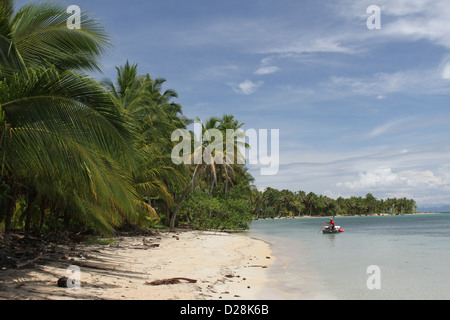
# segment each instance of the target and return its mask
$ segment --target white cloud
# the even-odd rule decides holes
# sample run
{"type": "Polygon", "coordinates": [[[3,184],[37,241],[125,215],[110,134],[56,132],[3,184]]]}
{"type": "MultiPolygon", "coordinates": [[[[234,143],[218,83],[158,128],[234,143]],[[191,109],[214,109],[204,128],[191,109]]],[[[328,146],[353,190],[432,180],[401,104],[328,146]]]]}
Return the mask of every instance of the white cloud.
{"type": "MultiPolygon", "coordinates": [[[[175,44],[192,47],[197,46],[216,46],[230,48],[237,48],[243,52],[255,54],[290,54],[334,52],[339,53],[355,53],[354,47],[346,44],[352,42],[357,46],[361,45],[352,38],[350,34],[343,35],[340,28],[330,30],[327,21],[320,25],[319,19],[314,19],[313,25],[309,19],[302,19],[294,12],[289,12],[293,19],[288,19],[286,13],[278,13],[271,17],[253,17],[225,16],[213,19],[205,18],[182,30],[178,30],[173,34],[176,38],[175,44]]],[[[292,7],[301,5],[292,3],[292,7]]],[[[323,18],[318,11],[318,18],[323,18]]]]}
{"type": "Polygon", "coordinates": [[[248,95],[253,94],[257,89],[263,85],[263,81],[256,82],[256,83],[249,80],[246,80],[238,84],[230,84],[230,85],[236,93],[248,95]]]}
{"type": "MultiPolygon", "coordinates": [[[[358,1],[348,0],[341,0],[336,8],[336,12],[348,19],[359,19],[363,24],[370,14],[366,14],[366,7],[375,4],[381,8],[381,17],[382,23],[381,30],[377,30],[377,34],[382,36],[377,39],[381,41],[389,41],[397,39],[404,41],[426,40],[446,48],[450,48],[450,35],[448,31],[450,28],[450,8],[447,0],[378,0],[375,2],[372,0],[362,0],[358,1]]],[[[367,37],[371,33],[365,33],[367,37]]]]}
{"type": "MultiPolygon", "coordinates": [[[[423,1],[422,6],[420,11],[413,10],[414,14],[403,14],[395,21],[385,26],[385,33],[392,36],[398,36],[404,38],[409,38],[413,40],[424,39],[428,40],[434,43],[450,49],[450,36],[448,32],[450,27],[448,3],[440,1],[423,1]]],[[[386,9],[387,13],[391,12],[396,13],[393,11],[389,11],[389,7],[387,4],[386,9]]]]}
{"type": "Polygon", "coordinates": [[[401,119],[391,120],[386,123],[375,128],[369,133],[369,137],[372,138],[377,137],[384,134],[398,129],[404,127],[404,124],[411,121],[412,120],[416,118],[411,117],[407,117],[401,119]]]}
{"type": "Polygon", "coordinates": [[[382,8],[389,14],[399,16],[410,15],[420,13],[422,13],[428,9],[433,6],[433,1],[427,0],[398,0],[394,1],[388,1],[390,2],[383,1],[382,8]]]}
{"type": "Polygon", "coordinates": [[[430,170],[409,170],[401,173],[406,179],[408,186],[415,187],[425,186],[433,188],[441,186],[448,185],[450,182],[446,177],[441,177],[437,176],[430,170]]]}
{"type": "Polygon", "coordinates": [[[445,65],[442,72],[442,78],[445,79],[450,79],[450,63],[449,63],[445,65]]]}
{"type": "Polygon", "coordinates": [[[392,186],[392,185],[401,183],[403,178],[392,172],[392,169],[388,168],[381,168],[377,169],[359,173],[359,179],[357,180],[337,183],[337,187],[344,187],[352,189],[362,189],[366,190],[381,187],[392,186]]]}
{"type": "Polygon", "coordinates": [[[210,66],[208,66],[200,70],[196,76],[196,80],[214,80],[225,79],[230,77],[234,74],[239,71],[239,67],[237,65],[231,64],[230,65],[210,66]]]}
{"type": "Polygon", "coordinates": [[[280,69],[279,67],[273,66],[268,66],[266,67],[262,67],[255,71],[255,74],[259,75],[263,75],[275,73],[279,71],[280,69]]]}
{"type": "Polygon", "coordinates": [[[356,94],[376,97],[378,99],[384,99],[390,94],[401,93],[416,94],[437,94],[450,93],[450,87],[446,77],[450,77],[450,64],[441,63],[437,68],[423,69],[415,69],[396,72],[392,73],[380,72],[370,76],[362,78],[342,77],[331,77],[328,82],[322,83],[324,88],[338,95],[352,95],[356,94]]]}
{"type": "Polygon", "coordinates": [[[439,67],[441,71],[441,75],[442,79],[446,80],[450,80],[450,56],[448,56],[444,58],[440,66],[439,67]]]}
{"type": "Polygon", "coordinates": [[[441,0],[394,0],[396,1],[388,0],[379,0],[375,1],[371,0],[361,0],[357,1],[349,0],[340,0],[339,2],[340,6],[336,9],[342,16],[353,16],[363,18],[367,18],[370,14],[365,11],[368,6],[376,4],[381,8],[382,14],[386,14],[392,16],[399,16],[412,15],[422,13],[441,0]]]}
{"type": "Polygon", "coordinates": [[[376,168],[376,169],[360,172],[357,180],[336,183],[338,187],[344,187],[353,190],[379,190],[391,191],[393,190],[406,189],[413,190],[414,188],[435,189],[444,186],[450,187],[450,180],[446,177],[438,177],[430,170],[421,170],[417,169],[395,172],[390,168],[376,168]]]}
{"type": "Polygon", "coordinates": [[[330,37],[324,37],[321,35],[311,35],[305,36],[299,36],[288,41],[281,42],[264,47],[259,50],[260,53],[269,54],[291,54],[314,53],[324,52],[345,53],[353,53],[355,50],[342,44],[340,40],[341,36],[336,36],[336,38],[330,37]]]}

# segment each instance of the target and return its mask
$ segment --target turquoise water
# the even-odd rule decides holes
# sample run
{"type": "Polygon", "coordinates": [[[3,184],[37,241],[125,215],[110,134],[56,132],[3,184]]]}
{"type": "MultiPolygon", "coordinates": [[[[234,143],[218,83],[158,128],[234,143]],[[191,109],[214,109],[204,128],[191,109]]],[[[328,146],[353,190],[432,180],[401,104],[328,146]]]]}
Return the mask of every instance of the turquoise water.
{"type": "Polygon", "coordinates": [[[344,217],[335,219],[336,224],[346,229],[344,233],[333,235],[324,235],[318,232],[323,224],[329,220],[325,218],[317,218],[266,220],[254,221],[249,232],[250,236],[265,240],[271,244],[275,261],[268,272],[270,281],[261,298],[272,299],[336,299],[340,300],[357,299],[371,300],[416,299],[450,300],[450,213],[430,215],[377,216],[365,217],[344,217]],[[368,289],[367,281],[375,276],[380,276],[376,279],[381,289],[368,289]],[[368,266],[379,266],[378,274],[368,273],[368,266]]]}

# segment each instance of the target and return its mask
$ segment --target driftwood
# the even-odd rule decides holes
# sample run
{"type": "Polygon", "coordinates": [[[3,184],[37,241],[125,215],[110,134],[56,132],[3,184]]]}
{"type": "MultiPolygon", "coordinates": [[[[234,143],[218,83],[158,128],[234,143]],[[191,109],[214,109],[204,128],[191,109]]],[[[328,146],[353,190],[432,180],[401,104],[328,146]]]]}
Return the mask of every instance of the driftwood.
{"type": "Polygon", "coordinates": [[[263,268],[268,268],[268,266],[264,265],[250,265],[250,267],[253,267],[258,268],[259,267],[265,269],[263,268]]]}
{"type": "Polygon", "coordinates": [[[153,243],[149,243],[149,241],[144,238],[143,239],[143,245],[146,247],[159,247],[160,245],[161,244],[153,243]]]}
{"type": "Polygon", "coordinates": [[[187,281],[189,283],[197,283],[197,280],[187,278],[183,278],[179,277],[180,278],[173,278],[167,279],[157,280],[150,282],[145,282],[145,284],[155,286],[164,285],[177,284],[181,282],[181,280],[187,281]]]}
{"type": "Polygon", "coordinates": [[[16,264],[16,268],[21,268],[33,263],[42,258],[43,255],[42,252],[35,258],[30,260],[28,260],[22,263],[18,263],[16,264]]]}

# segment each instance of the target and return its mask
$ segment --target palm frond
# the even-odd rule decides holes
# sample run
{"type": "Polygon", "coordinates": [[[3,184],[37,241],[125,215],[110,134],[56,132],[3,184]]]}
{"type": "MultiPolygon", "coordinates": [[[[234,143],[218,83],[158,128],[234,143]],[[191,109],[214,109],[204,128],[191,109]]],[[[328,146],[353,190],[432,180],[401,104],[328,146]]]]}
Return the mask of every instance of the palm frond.
{"type": "Polygon", "coordinates": [[[11,57],[11,63],[2,60],[2,67],[13,68],[15,63],[19,60],[25,64],[21,67],[36,67],[53,63],[57,68],[64,70],[70,69],[79,70],[101,71],[97,60],[99,55],[106,52],[111,46],[109,38],[97,20],[92,19],[85,13],[81,13],[81,29],[69,29],[66,24],[70,16],[62,5],[47,3],[25,4],[13,17],[10,15],[4,18],[0,25],[6,32],[9,25],[9,34],[1,33],[4,42],[9,43],[7,53],[5,44],[0,46],[1,53],[0,57],[11,57]]]}

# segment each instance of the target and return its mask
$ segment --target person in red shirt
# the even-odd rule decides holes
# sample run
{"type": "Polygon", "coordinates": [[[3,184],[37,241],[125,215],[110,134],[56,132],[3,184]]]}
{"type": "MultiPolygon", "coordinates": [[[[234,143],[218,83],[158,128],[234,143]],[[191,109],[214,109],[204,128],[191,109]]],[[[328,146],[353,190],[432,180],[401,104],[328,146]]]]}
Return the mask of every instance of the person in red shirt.
{"type": "Polygon", "coordinates": [[[335,223],[334,223],[333,219],[330,219],[329,224],[329,230],[333,231],[335,227],[335,223]]]}

